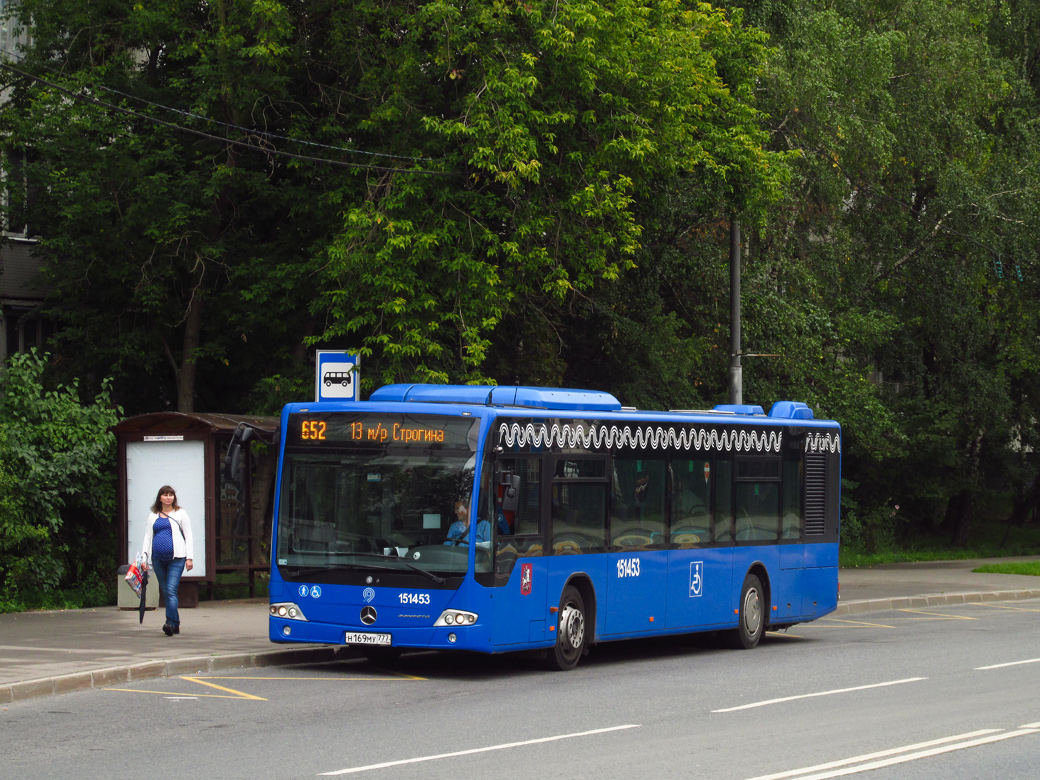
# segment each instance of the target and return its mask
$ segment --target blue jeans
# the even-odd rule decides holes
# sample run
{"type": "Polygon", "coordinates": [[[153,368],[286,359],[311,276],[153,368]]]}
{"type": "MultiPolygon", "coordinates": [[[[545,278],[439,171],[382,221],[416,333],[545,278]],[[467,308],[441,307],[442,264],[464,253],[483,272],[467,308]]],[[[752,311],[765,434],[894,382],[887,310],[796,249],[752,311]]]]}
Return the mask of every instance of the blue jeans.
{"type": "Polygon", "coordinates": [[[166,622],[175,627],[179,627],[178,597],[179,585],[185,566],[186,559],[182,557],[166,561],[153,559],[152,564],[153,572],[165,602],[166,622]]]}

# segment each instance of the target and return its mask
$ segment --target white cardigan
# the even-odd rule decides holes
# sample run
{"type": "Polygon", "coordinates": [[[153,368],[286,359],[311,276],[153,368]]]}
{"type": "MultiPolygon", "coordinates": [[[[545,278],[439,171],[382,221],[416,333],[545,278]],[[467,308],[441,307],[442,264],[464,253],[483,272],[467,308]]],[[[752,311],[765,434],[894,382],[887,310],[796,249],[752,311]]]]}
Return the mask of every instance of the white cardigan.
{"type": "MultiPolygon", "coordinates": [[[[174,546],[174,558],[182,558],[193,559],[193,538],[189,516],[184,509],[176,509],[169,513],[174,546]],[[180,533],[173,530],[179,527],[180,533]]],[[[159,517],[158,513],[153,512],[149,514],[142,551],[150,566],[152,562],[151,554],[155,520],[159,517]]]]}

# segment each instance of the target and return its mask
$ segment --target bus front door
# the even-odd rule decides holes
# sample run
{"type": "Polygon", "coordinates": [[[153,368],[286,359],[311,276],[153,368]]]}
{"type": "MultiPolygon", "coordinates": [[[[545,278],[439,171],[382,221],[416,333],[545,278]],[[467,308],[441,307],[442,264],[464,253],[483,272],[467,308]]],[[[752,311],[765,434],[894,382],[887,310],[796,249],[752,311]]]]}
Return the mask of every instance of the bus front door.
{"type": "Polygon", "coordinates": [[[493,632],[493,640],[496,650],[520,649],[522,645],[535,642],[541,642],[551,635],[546,621],[548,613],[547,601],[548,587],[548,575],[545,557],[519,558],[513,566],[505,585],[491,589],[493,632]]]}

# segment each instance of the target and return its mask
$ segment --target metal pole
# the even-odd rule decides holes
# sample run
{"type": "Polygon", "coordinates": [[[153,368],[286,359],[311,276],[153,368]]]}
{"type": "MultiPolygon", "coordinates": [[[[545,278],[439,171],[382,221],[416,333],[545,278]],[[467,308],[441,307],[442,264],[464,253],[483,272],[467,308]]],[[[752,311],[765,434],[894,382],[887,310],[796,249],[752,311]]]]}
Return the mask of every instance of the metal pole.
{"type": "Polygon", "coordinates": [[[729,382],[729,403],[738,405],[742,404],[741,326],[740,263],[741,259],[739,222],[733,217],[730,228],[730,304],[731,326],[729,382]]]}

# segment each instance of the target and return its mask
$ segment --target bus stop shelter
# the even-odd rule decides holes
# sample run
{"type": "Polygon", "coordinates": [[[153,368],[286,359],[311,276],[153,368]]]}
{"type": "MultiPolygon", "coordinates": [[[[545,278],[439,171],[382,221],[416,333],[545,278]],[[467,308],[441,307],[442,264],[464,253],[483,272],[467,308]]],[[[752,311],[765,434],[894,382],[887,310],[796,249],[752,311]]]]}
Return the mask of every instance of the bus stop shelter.
{"type": "Polygon", "coordinates": [[[117,440],[117,519],[119,531],[119,564],[130,564],[141,550],[150,509],[161,486],[169,485],[176,490],[179,504],[189,514],[194,542],[193,569],[182,578],[180,597],[182,607],[197,606],[200,583],[207,587],[212,598],[220,587],[247,586],[249,596],[255,595],[257,573],[266,573],[269,566],[270,533],[276,452],[272,443],[278,430],[279,418],[222,414],[162,412],[130,417],[112,428],[117,440]],[[237,474],[224,476],[223,461],[234,431],[243,424],[253,428],[256,435],[243,450],[237,474]]]}

